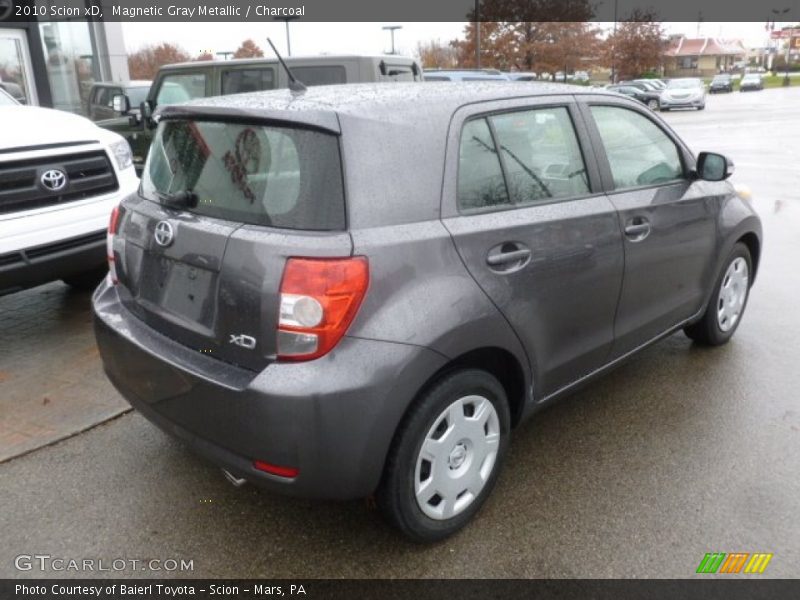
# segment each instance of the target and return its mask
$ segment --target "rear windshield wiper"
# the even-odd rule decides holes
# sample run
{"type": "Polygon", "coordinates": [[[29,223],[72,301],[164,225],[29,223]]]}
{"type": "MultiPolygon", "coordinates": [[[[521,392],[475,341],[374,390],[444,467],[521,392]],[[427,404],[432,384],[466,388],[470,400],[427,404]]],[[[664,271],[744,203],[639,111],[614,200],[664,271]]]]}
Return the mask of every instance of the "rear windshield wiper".
{"type": "Polygon", "coordinates": [[[171,207],[178,208],[193,208],[197,206],[198,200],[197,194],[190,190],[182,190],[177,192],[167,193],[157,192],[157,194],[162,203],[171,207]]]}

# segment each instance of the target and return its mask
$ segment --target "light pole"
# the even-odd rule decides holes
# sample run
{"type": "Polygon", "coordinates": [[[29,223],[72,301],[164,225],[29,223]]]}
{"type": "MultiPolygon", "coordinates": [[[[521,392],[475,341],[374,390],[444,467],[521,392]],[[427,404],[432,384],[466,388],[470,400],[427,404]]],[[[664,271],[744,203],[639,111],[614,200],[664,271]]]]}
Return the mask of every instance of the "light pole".
{"type": "Polygon", "coordinates": [[[221,51],[216,53],[217,56],[222,56],[223,61],[224,60],[228,60],[228,57],[235,54],[235,52],[233,51],[221,51]]]}
{"type": "MultiPolygon", "coordinates": [[[[616,57],[615,53],[616,49],[615,44],[616,46],[617,19],[618,21],[618,0],[614,0],[614,17],[612,39],[614,40],[612,44],[611,53],[611,83],[614,84],[616,83],[616,57]]],[[[565,72],[565,79],[566,77],[566,70],[565,72]]]]}
{"type": "Polygon", "coordinates": [[[481,24],[479,12],[479,8],[480,0],[475,0],[474,7],[475,16],[476,50],[476,68],[481,70],[481,24]]]}
{"type": "Polygon", "coordinates": [[[290,32],[289,23],[290,21],[300,19],[296,15],[291,17],[275,17],[274,20],[279,21],[284,21],[285,23],[286,34],[287,50],[287,56],[291,56],[290,32]]]}
{"type": "Polygon", "coordinates": [[[395,47],[395,30],[402,29],[402,26],[395,25],[391,26],[383,26],[382,29],[390,31],[391,37],[391,50],[390,54],[396,54],[395,47]]]}
{"type": "MultiPolygon", "coordinates": [[[[784,79],[782,85],[786,87],[790,86],[789,71],[789,67],[791,44],[791,33],[786,41],[785,68],[785,74],[784,79]]],[[[786,15],[790,11],[789,7],[781,9],[772,9],[772,13],[777,16],[786,15]]]]}

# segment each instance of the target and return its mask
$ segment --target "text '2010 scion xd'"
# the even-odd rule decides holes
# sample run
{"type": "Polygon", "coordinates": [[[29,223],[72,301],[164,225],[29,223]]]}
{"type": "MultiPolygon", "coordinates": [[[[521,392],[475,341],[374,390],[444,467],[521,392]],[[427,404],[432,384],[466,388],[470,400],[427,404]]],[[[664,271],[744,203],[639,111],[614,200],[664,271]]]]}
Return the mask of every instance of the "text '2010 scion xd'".
{"type": "Polygon", "coordinates": [[[148,419],[224,468],[228,476],[299,496],[344,499],[373,495],[390,522],[416,541],[441,540],[466,524],[490,494],[507,452],[511,429],[542,406],[660,338],[681,329],[700,345],[725,344],[740,324],[761,254],[761,223],[748,202],[737,195],[728,180],[733,162],[715,153],[692,154],[683,142],[647,107],[619,95],[544,83],[524,90],[515,83],[472,83],[318,86],[303,93],[275,91],[200,100],[163,109],[138,192],[126,198],[112,216],[109,231],[109,277],[94,294],[95,329],[105,369],[117,389],[148,419]]]}

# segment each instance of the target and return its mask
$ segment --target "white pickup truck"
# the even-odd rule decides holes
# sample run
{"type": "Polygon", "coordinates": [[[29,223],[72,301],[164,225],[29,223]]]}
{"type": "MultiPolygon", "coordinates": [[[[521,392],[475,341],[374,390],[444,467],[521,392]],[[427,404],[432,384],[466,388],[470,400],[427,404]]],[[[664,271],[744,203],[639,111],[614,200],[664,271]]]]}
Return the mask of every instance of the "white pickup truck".
{"type": "Polygon", "coordinates": [[[106,231],[112,210],[124,197],[137,189],[139,181],[135,174],[129,145],[121,136],[96,126],[89,120],[61,111],[20,105],[9,95],[0,90],[0,296],[59,279],[84,290],[94,287],[107,271],[106,231]]]}

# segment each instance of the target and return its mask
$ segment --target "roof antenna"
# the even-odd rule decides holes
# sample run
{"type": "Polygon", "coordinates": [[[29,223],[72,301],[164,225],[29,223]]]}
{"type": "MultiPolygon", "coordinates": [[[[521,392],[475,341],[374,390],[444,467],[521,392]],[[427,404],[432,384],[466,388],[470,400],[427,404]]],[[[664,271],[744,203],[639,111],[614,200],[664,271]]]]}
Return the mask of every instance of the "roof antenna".
{"type": "Polygon", "coordinates": [[[289,90],[296,94],[301,94],[307,91],[307,87],[299,80],[294,76],[292,72],[286,64],[269,37],[268,36],[267,40],[282,66],[285,70],[289,79],[289,90]]]}

